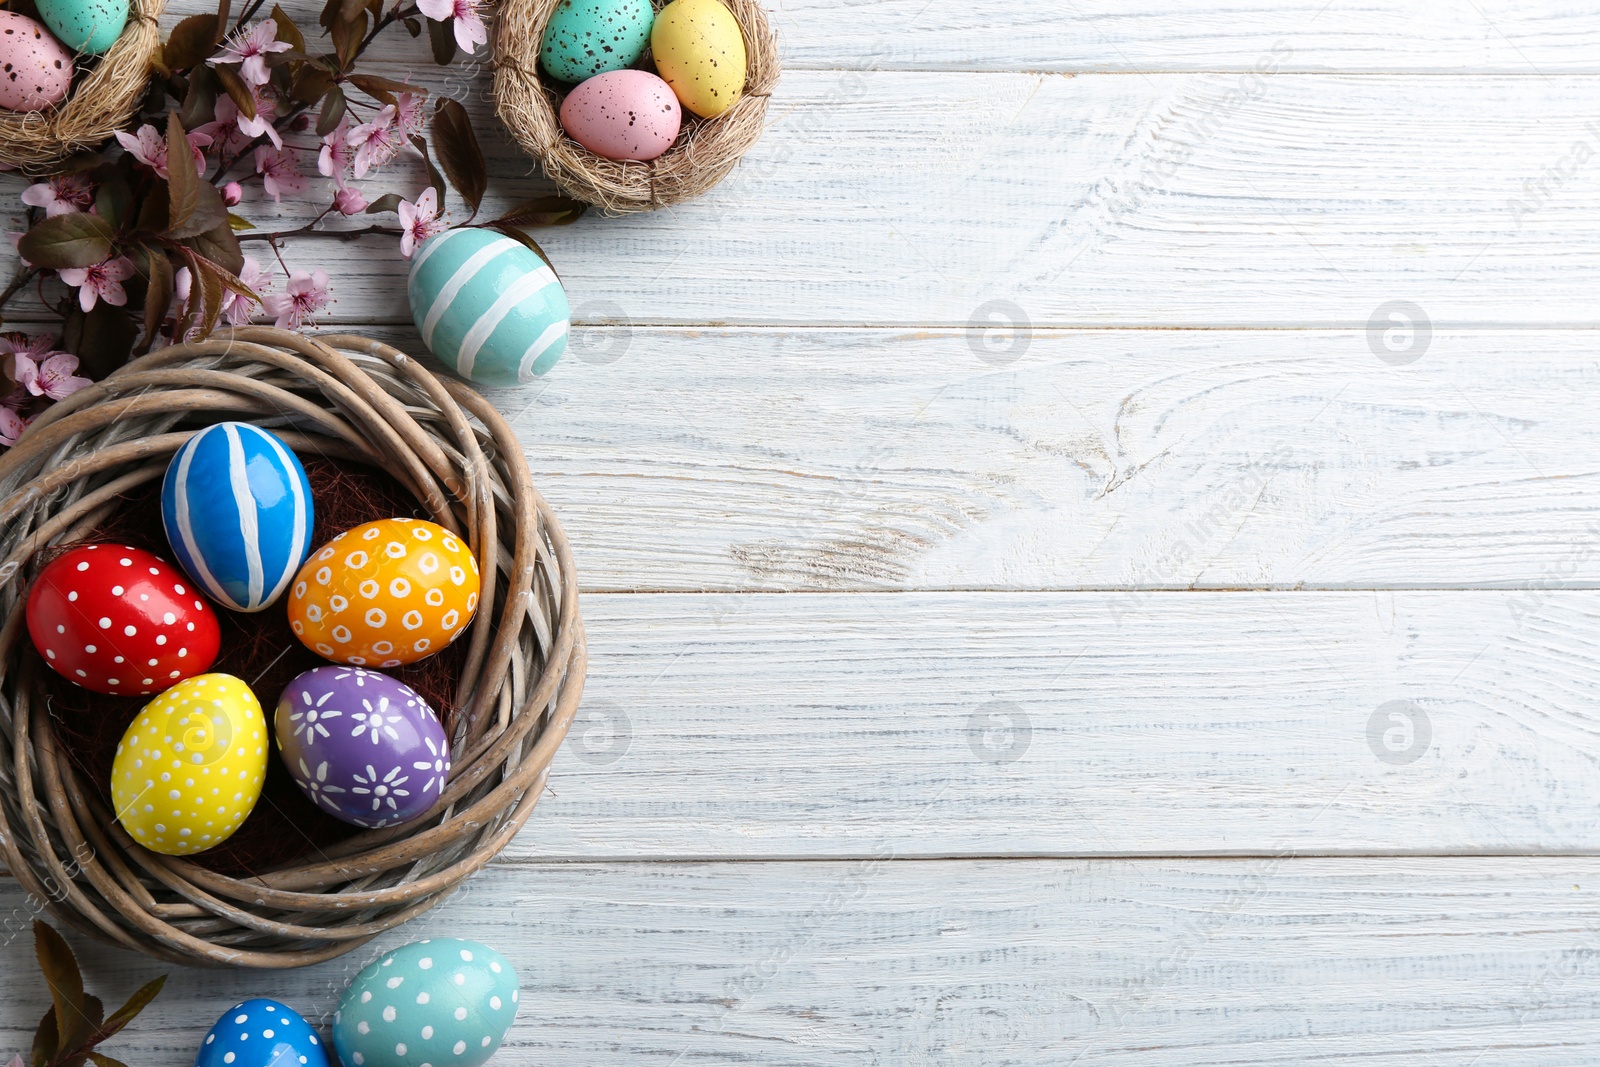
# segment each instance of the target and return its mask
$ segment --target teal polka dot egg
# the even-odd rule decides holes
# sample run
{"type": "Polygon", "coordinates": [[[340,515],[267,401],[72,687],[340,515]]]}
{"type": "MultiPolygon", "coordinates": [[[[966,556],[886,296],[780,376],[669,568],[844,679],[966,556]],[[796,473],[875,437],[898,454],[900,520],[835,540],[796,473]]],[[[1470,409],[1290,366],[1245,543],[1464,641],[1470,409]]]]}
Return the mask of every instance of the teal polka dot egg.
{"type": "Polygon", "coordinates": [[[72,51],[94,55],[104,54],[120,38],[129,16],[129,0],[38,0],[37,7],[40,16],[54,35],[72,51]]]}
{"type": "Polygon", "coordinates": [[[649,44],[655,15],[649,0],[561,0],[549,20],[543,37],[540,61],[547,73],[560,81],[578,83],[601,73],[627,68],[636,63],[649,44]]]}
{"type": "Polygon", "coordinates": [[[473,940],[433,939],[412,943],[385,955],[358,975],[344,995],[334,1018],[334,1047],[344,1067],[480,1067],[498,1050],[515,1017],[519,996],[518,980],[512,966],[497,951],[473,940]]]}
{"type": "Polygon", "coordinates": [[[428,239],[415,253],[409,273],[408,295],[415,323],[430,352],[463,376],[485,385],[510,385],[529,381],[552,368],[566,349],[571,314],[562,284],[545,260],[521,242],[489,229],[464,227],[445,231],[428,239]]]}

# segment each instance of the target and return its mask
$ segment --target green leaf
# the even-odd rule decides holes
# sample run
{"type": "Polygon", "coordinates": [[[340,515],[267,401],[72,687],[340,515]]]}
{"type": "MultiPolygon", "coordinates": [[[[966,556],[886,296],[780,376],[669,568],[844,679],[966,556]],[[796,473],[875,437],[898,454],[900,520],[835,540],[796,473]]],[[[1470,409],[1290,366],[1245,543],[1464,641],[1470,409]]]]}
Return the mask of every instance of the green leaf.
{"type": "Polygon", "coordinates": [[[168,167],[169,176],[167,184],[170,200],[168,235],[177,238],[192,237],[221,226],[226,227],[226,208],[217,189],[198,175],[191,161],[191,153],[183,126],[176,113],[169,113],[167,129],[168,167]]]}
{"type": "Polygon", "coordinates": [[[241,116],[247,119],[255,119],[258,114],[253,95],[237,70],[230,64],[219,64],[211,68],[220,85],[237,107],[241,116]]]}
{"type": "Polygon", "coordinates": [[[326,136],[334,131],[347,111],[347,100],[343,91],[338,85],[333,85],[323,99],[323,104],[319,114],[316,131],[319,136],[326,136]]]}
{"type": "Polygon", "coordinates": [[[402,198],[396,193],[391,192],[383,195],[368,204],[364,212],[369,214],[397,211],[402,198]]]}
{"type": "Polygon", "coordinates": [[[219,24],[214,14],[196,14],[180,20],[173,28],[163,48],[162,60],[164,65],[171,70],[185,70],[202,65],[211,54],[220,38],[219,24]]]}
{"type": "Polygon", "coordinates": [[[419,135],[413,135],[408,139],[412,145],[420,154],[424,161],[430,177],[430,185],[435,189],[439,207],[443,209],[446,193],[446,182],[438,167],[434,163],[429,152],[427,141],[419,135]]]}
{"type": "Polygon", "coordinates": [[[145,984],[130,997],[127,1002],[108,1018],[100,1030],[100,1040],[105,1040],[117,1033],[136,1017],[162,990],[167,976],[163,975],[145,984]]]}
{"type": "Polygon", "coordinates": [[[36,1031],[30,1057],[32,1067],[50,1067],[56,1056],[59,1045],[58,1031],[55,1020],[55,1010],[53,1006],[44,1014],[36,1031]]]}
{"type": "Polygon", "coordinates": [[[588,205],[583,202],[559,196],[550,195],[536,198],[514,206],[497,218],[496,222],[514,226],[530,226],[545,227],[572,224],[586,212],[588,205]]]}
{"type": "Polygon", "coordinates": [[[236,275],[243,267],[243,252],[231,224],[226,222],[221,226],[183,241],[182,244],[229,273],[236,275]]]}
{"type": "Polygon", "coordinates": [[[436,63],[441,66],[450,64],[454,60],[457,50],[457,45],[452,24],[447,21],[442,22],[429,19],[427,25],[433,57],[436,63]]]}
{"type": "Polygon", "coordinates": [[[165,252],[157,249],[147,249],[148,279],[144,309],[144,334],[140,344],[141,350],[148,351],[155,339],[164,320],[174,292],[174,271],[165,252]]]}
{"type": "Polygon", "coordinates": [[[478,209],[487,186],[487,172],[483,153],[465,108],[457,100],[446,98],[439,100],[435,109],[432,125],[435,147],[445,174],[475,215],[478,209]]]}
{"type": "Polygon", "coordinates": [[[243,217],[230,211],[227,217],[229,228],[235,232],[245,232],[255,228],[255,224],[243,217]]]}
{"type": "Polygon", "coordinates": [[[105,260],[111,253],[114,231],[105,219],[82,212],[73,212],[41,220],[18,241],[18,252],[23,258],[37,266],[55,270],[90,267],[105,260]]]}
{"type": "Polygon", "coordinates": [[[290,44],[292,49],[303,53],[306,47],[303,35],[296,23],[276,2],[271,10],[271,16],[277,25],[276,40],[290,44]]]}
{"type": "Polygon", "coordinates": [[[73,951],[61,935],[45,922],[35,919],[34,926],[36,957],[50,989],[56,1018],[59,1051],[76,1050],[91,1033],[95,1024],[90,1015],[90,1008],[86,1000],[80,971],[73,951]]]}

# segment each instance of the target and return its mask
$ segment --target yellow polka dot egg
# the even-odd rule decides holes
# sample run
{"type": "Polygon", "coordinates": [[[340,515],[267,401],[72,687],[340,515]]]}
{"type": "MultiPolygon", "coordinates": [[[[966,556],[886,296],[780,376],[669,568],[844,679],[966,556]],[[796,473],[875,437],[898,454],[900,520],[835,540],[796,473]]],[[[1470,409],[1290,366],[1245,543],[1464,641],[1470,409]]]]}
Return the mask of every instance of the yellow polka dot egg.
{"type": "Polygon", "coordinates": [[[268,746],[266,721],[259,703],[247,683],[227,674],[211,673],[190,678],[166,690],[144,707],[127,730],[117,748],[112,770],[112,796],[117,818],[136,842],[152,851],[177,857],[211,849],[232,835],[251,813],[260,795],[265,778],[268,746]]]}
{"type": "Polygon", "coordinates": [[[479,567],[467,544],[441,526],[424,520],[397,518],[374,521],[341,533],[311,555],[299,572],[291,591],[288,612],[291,629],[308,648],[333,661],[359,666],[388,667],[412,663],[442,650],[464,633],[478,606],[480,583],[479,567]]]}

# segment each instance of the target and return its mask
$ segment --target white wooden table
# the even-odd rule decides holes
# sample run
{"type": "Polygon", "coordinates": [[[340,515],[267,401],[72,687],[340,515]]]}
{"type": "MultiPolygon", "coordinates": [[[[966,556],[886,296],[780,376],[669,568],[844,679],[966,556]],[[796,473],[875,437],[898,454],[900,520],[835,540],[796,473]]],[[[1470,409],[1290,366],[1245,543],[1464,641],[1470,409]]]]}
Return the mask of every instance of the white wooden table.
{"type": "MultiPolygon", "coordinates": [[[[569,357],[538,387],[496,394],[576,544],[593,660],[585,705],[533,820],[505,855],[458,896],[384,945],[449,933],[493,942],[520,967],[525,998],[502,1064],[1118,1064],[1590,1065],[1600,1061],[1600,365],[1600,14],[1577,0],[996,0],[787,0],[776,13],[787,65],[766,136],[726,185],[688,207],[543,233],[582,322],[569,357]]],[[[327,1016],[368,952],[287,975],[183,972],[113,1051],[135,1067],[183,1064],[219,1010],[255,993],[327,1016]]],[[[334,272],[338,323],[417,347],[403,298],[403,261],[385,241],[293,244],[288,260],[334,272]]],[[[548,188],[491,125],[483,71],[440,73],[417,51],[394,51],[395,69],[470,102],[492,146],[490,211],[548,188]]],[[[47,1001],[33,980],[26,900],[6,886],[0,1046],[24,1048],[47,1001]]],[[[81,941],[92,989],[117,1000],[161,968],[81,941]]]]}

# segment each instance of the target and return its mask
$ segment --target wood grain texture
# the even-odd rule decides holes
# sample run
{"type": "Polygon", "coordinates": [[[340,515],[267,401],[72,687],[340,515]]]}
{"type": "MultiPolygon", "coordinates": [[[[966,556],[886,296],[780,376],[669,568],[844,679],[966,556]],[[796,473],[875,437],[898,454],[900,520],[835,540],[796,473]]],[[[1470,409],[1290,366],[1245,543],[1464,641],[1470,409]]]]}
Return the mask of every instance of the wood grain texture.
{"type": "MultiPolygon", "coordinates": [[[[1588,1065],[1600,1043],[1600,969],[1595,968],[1598,861],[1592,859],[1151,861],[910,863],[880,857],[855,863],[494,866],[387,946],[426,936],[469,936],[497,946],[517,968],[523,992],[519,1019],[496,1065],[572,1064],[965,1065],[1113,1064],[1128,1067],[1338,1062],[1345,1058],[1391,1067],[1425,1064],[1588,1065]]],[[[375,951],[303,971],[260,975],[178,972],[136,1027],[107,1048],[127,1063],[186,1063],[214,1017],[247,995],[278,997],[313,1019],[330,1017],[345,983],[375,951]]],[[[0,947],[11,983],[0,1043],[25,1048],[44,1006],[25,935],[0,947]]],[[[145,959],[97,948],[88,953],[88,986],[114,1001],[159,971],[145,959]]],[[[25,928],[28,912],[10,886],[0,893],[10,929],[25,928]]]]}
{"type": "MultiPolygon", "coordinates": [[[[1596,322],[1591,281],[1600,267],[1600,192],[1590,160],[1600,142],[1592,78],[1275,75],[1261,80],[1214,74],[1057,76],[1053,75],[794,71],[778,89],[767,134],[725,184],[692,205],[625,219],[592,218],[540,235],[567,284],[580,323],[979,326],[1007,316],[1033,326],[1363,327],[1393,300],[1414,302],[1436,328],[1488,325],[1589,326],[1596,322]]],[[[390,237],[364,242],[294,241],[284,257],[293,268],[327,267],[337,281],[329,323],[405,323],[404,265],[390,237]]],[[[479,80],[460,84],[483,128],[494,178],[485,211],[494,212],[546,188],[491,122],[479,80]]],[[[277,210],[252,198],[244,216],[295,225],[326,206],[329,183],[317,177],[277,210]]],[[[425,182],[413,159],[385,179],[412,196],[425,182]]],[[[434,89],[445,89],[443,76],[428,68],[413,75],[434,89]]]]}
{"type": "Polygon", "coordinates": [[[495,393],[526,445],[536,477],[573,532],[586,590],[672,589],[1413,587],[1442,585],[1593,586],[1600,577],[1600,442],[1588,413],[1600,380],[1593,332],[1438,331],[1412,364],[1394,367],[1375,356],[1365,331],[1049,331],[989,336],[977,331],[634,328],[580,329],[567,360],[533,390],[495,393]],[[647,534],[640,527],[641,501],[652,515],[647,534]]]}
{"type": "Polygon", "coordinates": [[[1600,745],[1591,698],[1600,646],[1600,592],[1294,592],[1289,593],[586,595],[592,667],[584,699],[536,814],[508,854],[538,858],[863,857],[887,846],[900,856],[1175,855],[1600,852],[1593,811],[1600,788],[1600,745]]]}

